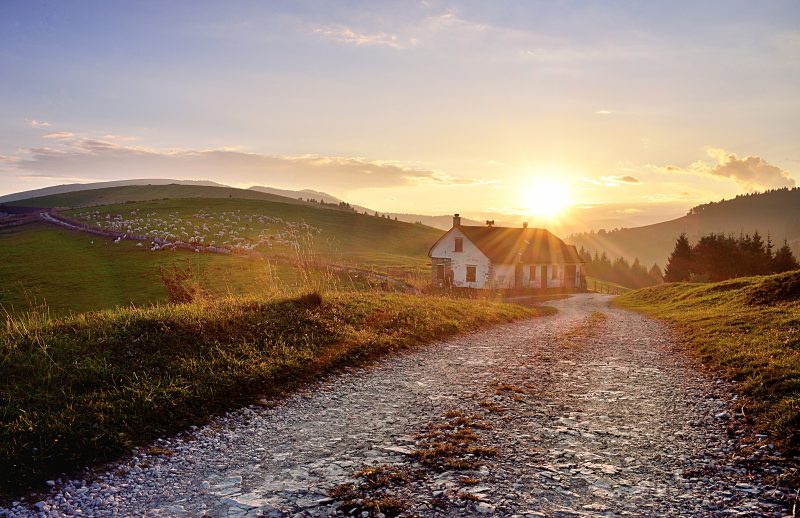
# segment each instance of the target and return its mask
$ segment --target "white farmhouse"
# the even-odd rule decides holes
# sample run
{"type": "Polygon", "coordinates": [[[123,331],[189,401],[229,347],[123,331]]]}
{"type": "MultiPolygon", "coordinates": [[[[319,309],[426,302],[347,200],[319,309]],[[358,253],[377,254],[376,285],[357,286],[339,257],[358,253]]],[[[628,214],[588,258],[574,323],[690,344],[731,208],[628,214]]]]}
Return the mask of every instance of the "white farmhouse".
{"type": "Polygon", "coordinates": [[[497,227],[491,222],[487,222],[487,226],[461,226],[461,218],[457,213],[453,219],[453,227],[438,240],[429,251],[434,285],[486,289],[514,289],[518,290],[550,288],[581,289],[585,288],[584,263],[574,246],[565,243],[546,229],[528,228],[526,223],[522,228],[497,227]]]}

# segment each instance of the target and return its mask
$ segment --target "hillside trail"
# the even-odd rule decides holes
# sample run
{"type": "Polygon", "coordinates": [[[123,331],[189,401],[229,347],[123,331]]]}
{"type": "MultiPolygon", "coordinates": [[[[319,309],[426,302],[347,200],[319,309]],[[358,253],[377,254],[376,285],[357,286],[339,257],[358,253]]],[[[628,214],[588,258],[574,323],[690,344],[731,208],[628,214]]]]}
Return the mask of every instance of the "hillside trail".
{"type": "MultiPolygon", "coordinates": [[[[559,309],[556,315],[503,325],[403,353],[365,369],[351,370],[317,384],[269,408],[257,406],[242,409],[183,436],[160,440],[153,447],[114,465],[94,480],[59,483],[38,509],[95,516],[325,516],[341,514],[368,516],[366,505],[402,502],[408,516],[634,516],[786,516],[779,493],[762,483],[763,474],[750,472],[730,460],[737,447],[736,435],[727,433],[731,424],[730,396],[724,384],[701,373],[677,346],[667,327],[644,316],[609,306],[609,296],[586,294],[547,303],[559,309]],[[432,451],[460,422],[472,450],[458,452],[462,470],[437,469],[435,458],[426,465],[414,452],[432,451]],[[352,475],[364,466],[389,465],[398,476],[370,486],[352,475]],[[362,484],[357,499],[351,506],[329,496],[330,489],[344,483],[362,484]]],[[[23,506],[11,510],[11,516],[26,514],[23,506]]]]}

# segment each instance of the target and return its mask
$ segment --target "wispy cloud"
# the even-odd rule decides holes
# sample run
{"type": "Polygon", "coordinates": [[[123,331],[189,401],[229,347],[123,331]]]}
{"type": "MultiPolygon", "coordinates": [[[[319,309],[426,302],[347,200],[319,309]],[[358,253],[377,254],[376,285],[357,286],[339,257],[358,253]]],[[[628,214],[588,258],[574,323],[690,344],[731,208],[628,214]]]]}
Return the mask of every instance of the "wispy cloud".
{"type": "Polygon", "coordinates": [[[31,119],[33,120],[29,120],[31,127],[38,128],[48,128],[52,126],[49,122],[36,120],[37,119],[31,119]]]}
{"type": "Polygon", "coordinates": [[[602,176],[598,179],[588,178],[583,178],[583,181],[595,185],[609,187],[617,187],[623,185],[637,185],[641,183],[637,177],[630,175],[605,175],[607,176],[602,176]]]}
{"type": "Polygon", "coordinates": [[[64,140],[73,138],[75,135],[74,133],[66,131],[52,131],[54,132],[49,132],[44,135],[43,134],[43,138],[48,139],[64,140]]]}
{"type": "Polygon", "coordinates": [[[16,157],[8,157],[6,171],[19,177],[64,178],[85,177],[102,180],[136,177],[165,177],[185,179],[207,178],[225,176],[235,183],[247,183],[298,188],[324,188],[341,192],[362,189],[432,184],[437,185],[466,185],[486,183],[479,179],[458,177],[439,171],[407,166],[399,163],[356,157],[328,156],[314,154],[293,156],[251,153],[236,149],[159,149],[79,136],[52,138],[55,145],[21,149],[16,157]]]}
{"type": "Polygon", "coordinates": [[[593,114],[600,115],[609,115],[613,113],[614,112],[609,110],[603,109],[593,112],[595,113],[593,114]]]}
{"type": "Polygon", "coordinates": [[[319,36],[324,38],[342,43],[360,46],[384,46],[399,49],[415,45],[416,41],[413,39],[403,41],[396,35],[383,32],[373,33],[360,32],[349,27],[337,26],[314,27],[313,32],[319,36]]]}

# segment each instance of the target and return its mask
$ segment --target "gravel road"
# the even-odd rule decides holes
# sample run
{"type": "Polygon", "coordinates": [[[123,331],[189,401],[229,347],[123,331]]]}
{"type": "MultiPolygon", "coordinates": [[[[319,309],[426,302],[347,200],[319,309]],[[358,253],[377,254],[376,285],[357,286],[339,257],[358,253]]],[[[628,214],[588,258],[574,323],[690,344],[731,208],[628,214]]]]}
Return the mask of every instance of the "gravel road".
{"type": "Polygon", "coordinates": [[[609,307],[607,296],[587,294],[548,303],[560,309],[557,315],[497,327],[436,344],[326,380],[273,406],[253,406],[230,414],[181,436],[162,440],[87,480],[53,481],[52,492],[39,502],[22,502],[1,512],[15,517],[33,514],[112,516],[324,516],[342,514],[368,516],[370,506],[399,502],[407,515],[434,516],[496,515],[501,516],[787,516],[788,494],[764,483],[770,468],[757,472],[734,460],[743,437],[757,441],[756,455],[778,456],[765,437],[754,437],[742,428],[726,384],[700,373],[677,347],[667,327],[637,314],[609,307]],[[385,466],[384,472],[396,474],[381,481],[353,475],[365,466],[385,466]],[[331,499],[330,489],[349,482],[358,497],[331,499]],[[442,444],[457,444],[445,466],[435,455],[446,450],[442,444]]]}

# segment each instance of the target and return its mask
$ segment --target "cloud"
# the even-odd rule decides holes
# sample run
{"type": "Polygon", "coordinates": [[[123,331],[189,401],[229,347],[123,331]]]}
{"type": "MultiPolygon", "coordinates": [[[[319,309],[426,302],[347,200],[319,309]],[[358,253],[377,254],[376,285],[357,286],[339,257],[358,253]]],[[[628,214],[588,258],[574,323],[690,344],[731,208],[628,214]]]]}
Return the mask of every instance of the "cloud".
{"type": "Polygon", "coordinates": [[[606,175],[608,176],[603,176],[599,179],[583,178],[583,181],[595,185],[609,187],[617,187],[623,185],[637,185],[641,183],[637,177],[630,175],[606,175]]]}
{"type": "Polygon", "coordinates": [[[660,166],[648,166],[662,172],[702,175],[730,179],[737,183],[742,190],[750,192],[760,190],[785,187],[794,187],[797,183],[791,176],[789,172],[769,163],[761,157],[753,155],[739,158],[736,154],[717,148],[709,148],[706,153],[713,159],[712,163],[701,160],[694,162],[687,168],[674,165],[660,166]]]}
{"type": "Polygon", "coordinates": [[[54,132],[49,132],[44,135],[43,134],[43,138],[48,139],[60,139],[58,140],[66,139],[70,139],[74,137],[74,133],[66,131],[52,131],[54,132]]]}
{"type": "Polygon", "coordinates": [[[124,143],[81,137],[54,139],[56,145],[21,149],[15,160],[11,161],[7,170],[20,177],[64,178],[87,177],[97,180],[150,177],[185,179],[214,178],[230,183],[270,185],[279,187],[327,189],[343,192],[361,189],[419,185],[469,185],[487,183],[483,180],[451,176],[443,172],[407,166],[403,164],[357,157],[311,155],[287,156],[250,153],[235,149],[219,149],[197,150],[187,149],[167,150],[128,145],[124,143]]]}
{"type": "Polygon", "coordinates": [[[613,113],[613,111],[602,109],[594,112],[594,114],[599,115],[609,115],[613,113]]]}
{"type": "Polygon", "coordinates": [[[739,159],[735,153],[728,153],[721,149],[711,149],[707,152],[710,156],[718,161],[714,167],[706,167],[700,166],[707,174],[732,179],[749,192],[763,188],[793,187],[797,184],[790,176],[789,172],[769,163],[757,156],[749,156],[739,159]]]}
{"type": "Polygon", "coordinates": [[[31,126],[35,128],[46,128],[51,127],[51,123],[44,121],[39,121],[35,119],[29,121],[31,126]]]}
{"type": "Polygon", "coordinates": [[[312,31],[323,38],[343,43],[359,46],[385,46],[399,49],[415,45],[416,41],[412,39],[404,43],[394,34],[390,34],[382,32],[378,33],[369,33],[359,32],[347,27],[317,27],[312,31]]]}

